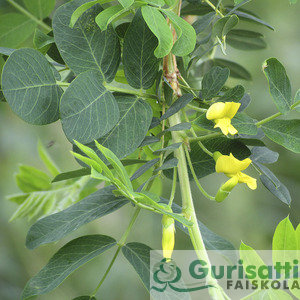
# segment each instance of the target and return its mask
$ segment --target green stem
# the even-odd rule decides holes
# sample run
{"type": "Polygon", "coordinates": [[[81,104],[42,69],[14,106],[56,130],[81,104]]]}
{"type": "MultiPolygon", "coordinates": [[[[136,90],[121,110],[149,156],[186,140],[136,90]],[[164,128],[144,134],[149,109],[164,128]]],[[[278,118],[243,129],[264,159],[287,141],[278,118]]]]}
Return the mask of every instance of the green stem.
{"type": "Polygon", "coordinates": [[[199,112],[206,113],[207,111],[207,109],[202,108],[195,106],[191,104],[188,104],[187,107],[194,110],[199,112]]]}
{"type": "Polygon", "coordinates": [[[208,139],[212,139],[223,135],[222,134],[221,132],[215,132],[217,133],[206,134],[208,135],[194,137],[190,137],[189,140],[190,142],[199,141],[203,141],[208,139]]]}
{"type": "Polygon", "coordinates": [[[192,87],[191,89],[191,87],[185,79],[181,76],[178,78],[185,84],[186,88],[190,89],[195,98],[198,98],[198,96],[194,91],[192,87]]]}
{"type": "Polygon", "coordinates": [[[207,4],[213,8],[217,14],[218,14],[222,17],[224,17],[224,14],[223,14],[219,11],[215,5],[208,0],[204,0],[207,4]]]}
{"type": "Polygon", "coordinates": [[[12,0],[7,0],[8,4],[9,3],[22,13],[46,30],[48,32],[52,31],[52,28],[46,24],[42,21],[37,18],[21,6],[19,4],[12,0]]]}
{"type": "Polygon", "coordinates": [[[173,170],[173,178],[172,187],[169,203],[168,205],[171,207],[172,206],[175,195],[177,182],[177,168],[176,166],[173,170]]]}
{"type": "MultiPolygon", "coordinates": [[[[215,300],[223,300],[224,296],[222,291],[217,282],[211,275],[211,265],[198,224],[192,197],[187,164],[185,154],[182,144],[178,149],[175,150],[174,154],[178,161],[178,174],[180,186],[182,201],[182,213],[188,220],[192,221],[193,225],[189,229],[189,234],[194,248],[198,258],[205,261],[210,272],[207,276],[207,284],[210,284],[216,287],[214,287],[209,289],[210,296],[215,300]]],[[[180,123],[181,121],[179,113],[177,113],[169,118],[170,125],[173,126],[180,123]]],[[[176,131],[172,131],[172,137],[174,142],[183,142],[182,136],[182,132],[176,131]]]]}
{"type": "Polygon", "coordinates": [[[197,186],[200,191],[206,198],[210,200],[215,201],[215,198],[207,193],[202,186],[199,181],[196,174],[190,157],[188,149],[186,145],[184,145],[184,149],[185,149],[186,156],[188,163],[189,166],[195,182],[197,186]]]}
{"type": "MultiPolygon", "coordinates": [[[[130,94],[142,97],[154,99],[157,99],[157,96],[153,94],[144,93],[139,90],[135,90],[122,88],[109,85],[105,83],[102,84],[109,90],[114,92],[118,92],[123,93],[130,94]]],[[[71,83],[59,81],[56,81],[57,84],[61,86],[69,86],[70,84],[71,83]]]]}
{"type": "Polygon", "coordinates": [[[141,209],[141,208],[137,207],[135,211],[126,230],[125,231],[118,243],[117,242],[118,247],[107,269],[91,296],[92,297],[94,297],[98,291],[104,281],[108,275],[120,251],[124,245],[131,230],[138,216],[141,209]]]}
{"type": "MultiPolygon", "coordinates": [[[[279,112],[275,114],[270,116],[271,117],[268,117],[256,123],[256,126],[259,127],[264,124],[271,121],[276,118],[282,115],[284,114],[280,112],[279,112]]],[[[297,107],[300,103],[300,100],[296,102],[291,106],[291,110],[292,110],[297,107]]]]}

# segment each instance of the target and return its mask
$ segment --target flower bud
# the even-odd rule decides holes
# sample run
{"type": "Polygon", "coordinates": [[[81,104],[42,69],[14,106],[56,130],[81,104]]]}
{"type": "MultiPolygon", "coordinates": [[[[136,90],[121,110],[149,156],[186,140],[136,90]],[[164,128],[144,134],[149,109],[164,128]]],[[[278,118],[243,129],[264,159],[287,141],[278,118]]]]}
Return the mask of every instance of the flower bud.
{"type": "Polygon", "coordinates": [[[166,257],[166,261],[170,261],[174,247],[175,241],[175,230],[174,219],[166,215],[163,215],[162,220],[162,243],[163,255],[165,259],[166,257]]]}
{"type": "Polygon", "coordinates": [[[217,193],[215,197],[215,199],[217,202],[221,202],[225,200],[228,196],[232,190],[237,184],[238,182],[238,178],[235,176],[234,176],[221,186],[217,193]]]}

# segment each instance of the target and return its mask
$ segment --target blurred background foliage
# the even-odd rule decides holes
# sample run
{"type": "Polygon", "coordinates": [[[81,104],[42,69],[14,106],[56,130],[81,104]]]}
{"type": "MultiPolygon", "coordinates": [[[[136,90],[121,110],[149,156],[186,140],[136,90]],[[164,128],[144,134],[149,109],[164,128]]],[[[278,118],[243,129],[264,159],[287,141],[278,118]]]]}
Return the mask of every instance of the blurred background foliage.
{"type": "MultiPolygon", "coordinates": [[[[25,220],[19,220],[9,223],[8,221],[17,206],[7,201],[6,196],[19,192],[13,179],[20,163],[44,169],[37,153],[37,140],[41,140],[63,172],[79,167],[69,153],[70,145],[64,137],[59,122],[45,127],[35,127],[22,122],[3,102],[0,106],[0,199],[1,203],[0,216],[0,300],[18,299],[27,280],[38,271],[63,244],[80,235],[97,233],[110,235],[119,239],[133,209],[128,205],[114,213],[85,226],[69,236],[63,242],[41,247],[33,251],[25,249],[25,238],[30,224],[25,220]]],[[[279,161],[269,167],[288,188],[292,197],[292,203],[290,208],[277,199],[260,184],[255,192],[251,191],[244,185],[239,185],[231,194],[231,198],[219,204],[205,200],[193,185],[195,204],[199,219],[212,230],[230,241],[238,247],[241,240],[257,249],[270,249],[272,236],[277,223],[289,214],[293,224],[300,222],[300,204],[299,200],[300,188],[300,157],[270,142],[268,144],[271,149],[280,153],[279,161]]],[[[251,9],[266,21],[275,27],[275,32],[263,27],[258,28],[264,34],[268,45],[267,49],[258,51],[244,51],[236,50],[228,46],[226,59],[235,61],[246,67],[252,73],[253,81],[242,83],[251,96],[252,102],[248,108],[248,113],[258,120],[277,112],[268,92],[267,83],[261,69],[262,62],[269,57],[276,57],[285,66],[292,84],[294,94],[299,87],[300,43],[299,37],[300,19],[300,3],[291,7],[287,0],[254,0],[245,7],[251,9]]],[[[112,252],[108,251],[70,276],[58,290],[38,299],[55,299],[62,300],[89,293],[94,289],[108,265],[112,252]]],[[[131,266],[120,256],[99,293],[101,299],[150,299],[131,266]]],[[[129,241],[139,241],[160,250],[161,236],[160,216],[144,212],[139,217],[134,229],[129,237],[129,241]]],[[[214,174],[201,180],[209,192],[214,193],[225,178],[221,175],[214,174]]],[[[176,234],[176,249],[185,249],[190,247],[190,241],[180,232],[176,234]]],[[[0,17],[13,10],[4,1],[0,0],[0,17]]],[[[170,180],[163,179],[162,195],[168,197],[170,190],[170,180]]],[[[228,85],[233,86],[241,81],[231,79],[228,85]]],[[[30,38],[21,46],[30,46],[30,38]]],[[[248,29],[256,29],[255,25],[249,23],[248,29]]],[[[216,57],[225,57],[218,50],[216,57]]],[[[257,175],[253,169],[252,175],[257,175]]],[[[178,197],[175,202],[180,203],[178,197]]]]}

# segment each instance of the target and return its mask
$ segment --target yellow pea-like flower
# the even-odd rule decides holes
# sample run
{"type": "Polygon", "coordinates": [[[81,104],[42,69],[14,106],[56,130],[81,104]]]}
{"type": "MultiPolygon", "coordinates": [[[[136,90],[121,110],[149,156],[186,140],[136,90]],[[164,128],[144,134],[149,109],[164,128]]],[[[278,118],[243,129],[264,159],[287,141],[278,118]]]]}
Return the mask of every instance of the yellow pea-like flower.
{"type": "MultiPolygon", "coordinates": [[[[241,171],[245,170],[251,163],[253,161],[249,158],[247,158],[243,160],[239,160],[234,157],[232,153],[229,154],[231,155],[222,155],[218,152],[214,153],[214,157],[216,161],[216,166],[215,168],[217,173],[223,173],[227,176],[231,178],[235,178],[235,180],[227,181],[229,182],[230,181],[230,191],[233,187],[232,184],[242,183],[246,183],[249,188],[253,190],[257,188],[257,180],[254,178],[241,172],[241,171]]],[[[226,186],[224,186],[225,191],[226,190],[226,186]]]]}
{"type": "Polygon", "coordinates": [[[163,215],[162,220],[162,243],[163,255],[165,259],[166,257],[166,261],[170,260],[172,255],[175,243],[175,228],[174,219],[166,215],[163,215]]]}
{"type": "Polygon", "coordinates": [[[214,121],[215,125],[214,128],[220,128],[223,134],[227,136],[229,132],[232,136],[233,135],[239,132],[237,130],[231,123],[231,119],[234,117],[238,110],[241,104],[240,103],[232,102],[219,102],[212,104],[206,113],[206,119],[214,121]]]}

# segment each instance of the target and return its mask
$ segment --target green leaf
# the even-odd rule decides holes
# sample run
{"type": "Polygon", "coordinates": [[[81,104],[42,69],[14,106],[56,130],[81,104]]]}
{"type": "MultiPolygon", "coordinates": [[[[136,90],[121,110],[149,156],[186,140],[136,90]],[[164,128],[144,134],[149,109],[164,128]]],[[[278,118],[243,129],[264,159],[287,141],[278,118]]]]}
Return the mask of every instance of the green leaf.
{"type": "Polygon", "coordinates": [[[72,142],[75,140],[81,143],[88,143],[100,138],[109,132],[119,120],[119,109],[116,101],[112,93],[105,88],[102,84],[102,75],[97,71],[88,71],[83,73],[82,73],[74,80],[64,93],[61,99],[60,108],[60,115],[63,129],[69,141],[72,142]]]}
{"type": "Polygon", "coordinates": [[[57,167],[54,162],[53,162],[46,149],[43,145],[41,141],[39,139],[38,144],[38,152],[40,157],[44,164],[53,176],[55,176],[59,174],[59,171],[57,167]]]}
{"type": "Polygon", "coordinates": [[[229,76],[230,72],[228,68],[214,67],[210,70],[210,71],[205,74],[202,80],[202,95],[203,99],[205,99],[209,100],[217,95],[226,82],[229,76]]]}
{"type": "Polygon", "coordinates": [[[291,197],[289,192],[285,185],[283,185],[271,171],[266,168],[269,172],[268,171],[268,175],[264,175],[264,174],[260,176],[260,179],[263,184],[273,195],[284,203],[288,205],[290,205],[291,201],[291,197]],[[274,181],[275,178],[275,183],[274,181]]]}
{"type": "Polygon", "coordinates": [[[185,6],[181,9],[181,15],[201,15],[199,16],[205,15],[211,12],[213,12],[213,9],[209,6],[205,4],[200,1],[189,1],[187,2],[191,2],[185,6]]]}
{"type": "Polygon", "coordinates": [[[106,30],[108,25],[116,18],[124,13],[125,11],[122,5],[115,5],[107,8],[98,14],[95,20],[97,24],[100,28],[102,30],[106,30]]]}
{"type": "Polygon", "coordinates": [[[48,17],[50,13],[54,10],[55,6],[55,0],[23,0],[25,6],[29,12],[30,12],[39,19],[42,20],[47,17],[48,17]]]}
{"type": "Polygon", "coordinates": [[[178,159],[174,157],[175,158],[167,159],[166,159],[162,165],[154,171],[156,172],[156,173],[161,170],[165,170],[174,169],[172,168],[177,167],[178,163],[178,159]]]}
{"type": "Polygon", "coordinates": [[[41,53],[45,55],[51,46],[54,42],[54,38],[46,34],[42,31],[36,27],[33,39],[33,43],[36,49],[40,51],[41,53]]]}
{"type": "Polygon", "coordinates": [[[86,11],[78,20],[73,28],[69,27],[72,15],[76,9],[86,2],[85,0],[75,0],[60,6],[56,11],[53,20],[53,28],[55,41],[63,59],[70,68],[77,74],[81,73],[88,70],[96,70],[100,72],[103,78],[108,82],[113,80],[117,71],[120,61],[120,45],[118,37],[111,25],[107,30],[101,32],[94,19],[103,10],[99,4],[95,5],[86,11]]]}
{"type": "MultiPolygon", "coordinates": [[[[293,226],[288,217],[287,217],[278,224],[275,231],[273,238],[272,245],[272,256],[274,267],[278,261],[283,264],[289,262],[292,266],[293,260],[297,258],[297,251],[298,246],[296,232],[293,226]]],[[[280,274],[284,274],[284,270],[281,270],[280,274]]]]}
{"type": "Polygon", "coordinates": [[[270,58],[264,62],[263,66],[263,70],[265,75],[268,80],[270,92],[274,102],[280,112],[284,113],[288,112],[291,108],[293,101],[291,93],[291,85],[288,77],[285,70],[284,66],[275,58],[270,58]]]}
{"type": "Polygon", "coordinates": [[[50,64],[44,56],[36,50],[24,48],[13,52],[7,60],[2,73],[2,86],[4,95],[12,110],[22,119],[30,124],[39,125],[49,124],[59,119],[59,102],[63,91],[56,83],[53,71],[50,64]]]}
{"type": "Polygon", "coordinates": [[[145,287],[149,292],[150,288],[150,252],[152,249],[148,246],[147,245],[135,242],[131,242],[122,247],[122,252],[125,257],[128,261],[133,267],[139,276],[143,283],[145,287]]]}
{"type": "Polygon", "coordinates": [[[251,151],[252,153],[250,157],[253,162],[257,162],[261,163],[270,164],[275,163],[278,159],[279,155],[278,153],[271,150],[266,147],[253,147],[251,151]]]}
{"type": "MultiPolygon", "coordinates": [[[[52,183],[66,180],[80,177],[88,175],[92,174],[91,173],[91,169],[89,168],[83,168],[72,171],[66,172],[65,172],[58,174],[52,181],[52,183]]],[[[125,160],[121,160],[121,161],[124,166],[128,166],[136,164],[141,164],[149,162],[147,160],[137,159],[123,159],[125,160]]],[[[108,168],[111,168],[111,166],[108,166],[108,168]]]]}
{"type": "Polygon", "coordinates": [[[242,113],[237,113],[232,120],[232,125],[237,129],[239,134],[256,135],[258,131],[255,122],[256,121],[247,115],[248,114],[242,113]]]}
{"type": "Polygon", "coordinates": [[[125,8],[129,8],[134,2],[134,0],[118,0],[119,3],[125,8]]]}
{"type": "Polygon", "coordinates": [[[64,246],[52,257],[44,268],[32,278],[29,281],[26,285],[22,295],[22,299],[27,299],[33,296],[47,293],[51,291],[61,284],[64,280],[78,268],[96,257],[105,251],[116,245],[115,239],[104,235],[86,235],[73,240],[64,246]]]}
{"type": "Polygon", "coordinates": [[[36,27],[36,23],[32,20],[25,16],[17,13],[7,13],[1,14],[0,23],[0,47],[16,48],[22,44],[25,41],[33,34],[36,27]]]}
{"type": "Polygon", "coordinates": [[[180,143],[174,143],[164,148],[160,149],[157,150],[152,153],[155,155],[160,155],[162,153],[170,151],[173,151],[179,148],[182,144],[182,142],[178,142],[180,143]]]}
{"type": "Polygon", "coordinates": [[[261,127],[264,132],[269,139],[276,143],[281,145],[286,148],[296,153],[300,153],[300,120],[294,119],[296,120],[273,120],[269,122],[262,125],[261,127]]]}
{"type": "Polygon", "coordinates": [[[162,11],[169,19],[172,23],[176,31],[177,37],[177,39],[172,49],[172,53],[177,56],[185,56],[189,54],[194,50],[196,43],[196,33],[193,27],[186,21],[173,12],[169,10],[162,10],[162,11]]]}
{"type": "Polygon", "coordinates": [[[158,39],[158,45],[155,50],[154,53],[157,58],[161,58],[169,54],[173,46],[173,37],[168,24],[166,20],[163,16],[159,11],[159,10],[153,7],[148,6],[144,6],[141,8],[143,17],[147,24],[149,28],[158,39]]]}
{"type": "Polygon", "coordinates": [[[290,4],[296,4],[298,1],[299,0],[290,0],[290,4]]]}
{"type": "Polygon", "coordinates": [[[229,69],[230,71],[230,77],[247,80],[252,80],[251,74],[243,67],[237,63],[228,60],[222,59],[216,58],[218,59],[213,59],[213,65],[222,67],[224,68],[225,67],[229,69]]]}
{"type": "Polygon", "coordinates": [[[192,25],[195,30],[195,31],[197,35],[203,32],[211,23],[215,17],[216,16],[215,12],[211,12],[209,13],[204,15],[197,18],[197,19],[192,25]]]}
{"type": "Polygon", "coordinates": [[[257,32],[247,30],[237,29],[229,32],[226,39],[227,43],[234,48],[241,50],[247,50],[245,51],[254,50],[258,50],[265,49],[267,46],[262,34],[257,32]]]}
{"type": "Polygon", "coordinates": [[[142,166],[136,171],[135,172],[131,177],[130,180],[132,181],[138,178],[148,171],[151,168],[156,164],[158,163],[160,159],[158,158],[156,158],[154,159],[150,161],[149,161],[142,166]]]}
{"type": "Polygon", "coordinates": [[[137,89],[143,88],[144,89],[149,89],[153,85],[158,73],[159,61],[154,55],[154,51],[158,44],[157,40],[155,36],[148,27],[141,14],[141,10],[138,10],[135,15],[127,30],[124,38],[123,53],[123,62],[125,75],[128,82],[131,86],[137,89]]]}
{"type": "MultiPolygon", "coordinates": [[[[243,262],[243,267],[246,275],[248,275],[247,267],[251,266],[255,266],[257,270],[260,266],[265,266],[265,264],[261,257],[260,257],[254,249],[249,246],[245,245],[242,241],[241,243],[240,247],[239,252],[240,254],[240,258],[243,262]]],[[[260,279],[256,273],[256,277],[249,279],[251,281],[260,279]]],[[[249,276],[251,274],[250,272],[249,276]]]]}
{"type": "Polygon", "coordinates": [[[49,190],[51,187],[51,180],[49,176],[45,173],[33,167],[24,165],[20,165],[22,166],[19,166],[19,172],[16,176],[16,181],[18,186],[22,192],[27,193],[38,191],[49,190]]]}
{"type": "MultiPolygon", "coordinates": [[[[277,226],[273,237],[272,248],[273,251],[280,250],[286,251],[291,250],[297,250],[298,245],[297,244],[297,239],[296,232],[289,218],[290,217],[287,217],[278,224],[277,226]]],[[[279,260],[280,261],[284,260],[284,256],[283,259],[279,260]]]]}
{"type": "Polygon", "coordinates": [[[236,15],[232,15],[230,16],[226,16],[220,19],[214,24],[212,34],[213,35],[217,37],[221,40],[222,40],[224,36],[225,36],[238,24],[239,20],[237,16],[236,15]]]}
{"type": "Polygon", "coordinates": [[[115,197],[112,192],[116,188],[111,186],[100,189],[79,202],[60,212],[51,215],[37,221],[29,230],[26,240],[26,248],[33,249],[41,245],[57,241],[80,227],[112,212],[118,209],[128,203],[128,200],[123,197],[115,197]]]}
{"type": "Polygon", "coordinates": [[[238,102],[243,98],[245,91],[244,87],[240,85],[238,85],[226,91],[218,100],[218,101],[225,102],[238,102]]]}
{"type": "Polygon", "coordinates": [[[165,113],[161,116],[160,121],[167,119],[178,112],[179,111],[183,108],[189,103],[193,100],[194,96],[191,94],[184,94],[184,95],[180,97],[169,107],[165,113]]]}
{"type": "MultiPolygon", "coordinates": [[[[73,28],[78,19],[81,17],[84,12],[101,1],[97,0],[93,0],[95,1],[90,1],[79,6],[73,13],[70,20],[70,27],[73,28]]],[[[103,2],[102,0],[101,2],[103,2]]]]}
{"type": "Polygon", "coordinates": [[[240,21],[242,20],[265,26],[270,29],[274,31],[275,30],[274,27],[269,24],[263,20],[261,19],[257,16],[248,11],[242,10],[244,11],[237,10],[236,9],[234,13],[238,16],[240,21]]]}
{"type": "MultiPolygon", "coordinates": [[[[149,104],[142,100],[142,99],[126,95],[125,95],[115,97],[119,107],[120,115],[120,119],[113,129],[105,136],[99,139],[98,142],[105,147],[111,150],[118,158],[122,158],[134,152],[144,139],[151,123],[152,117],[152,110],[149,104]]],[[[87,145],[95,150],[100,157],[100,152],[93,143],[87,145]]],[[[74,150],[77,151],[75,146],[74,150]]]]}

